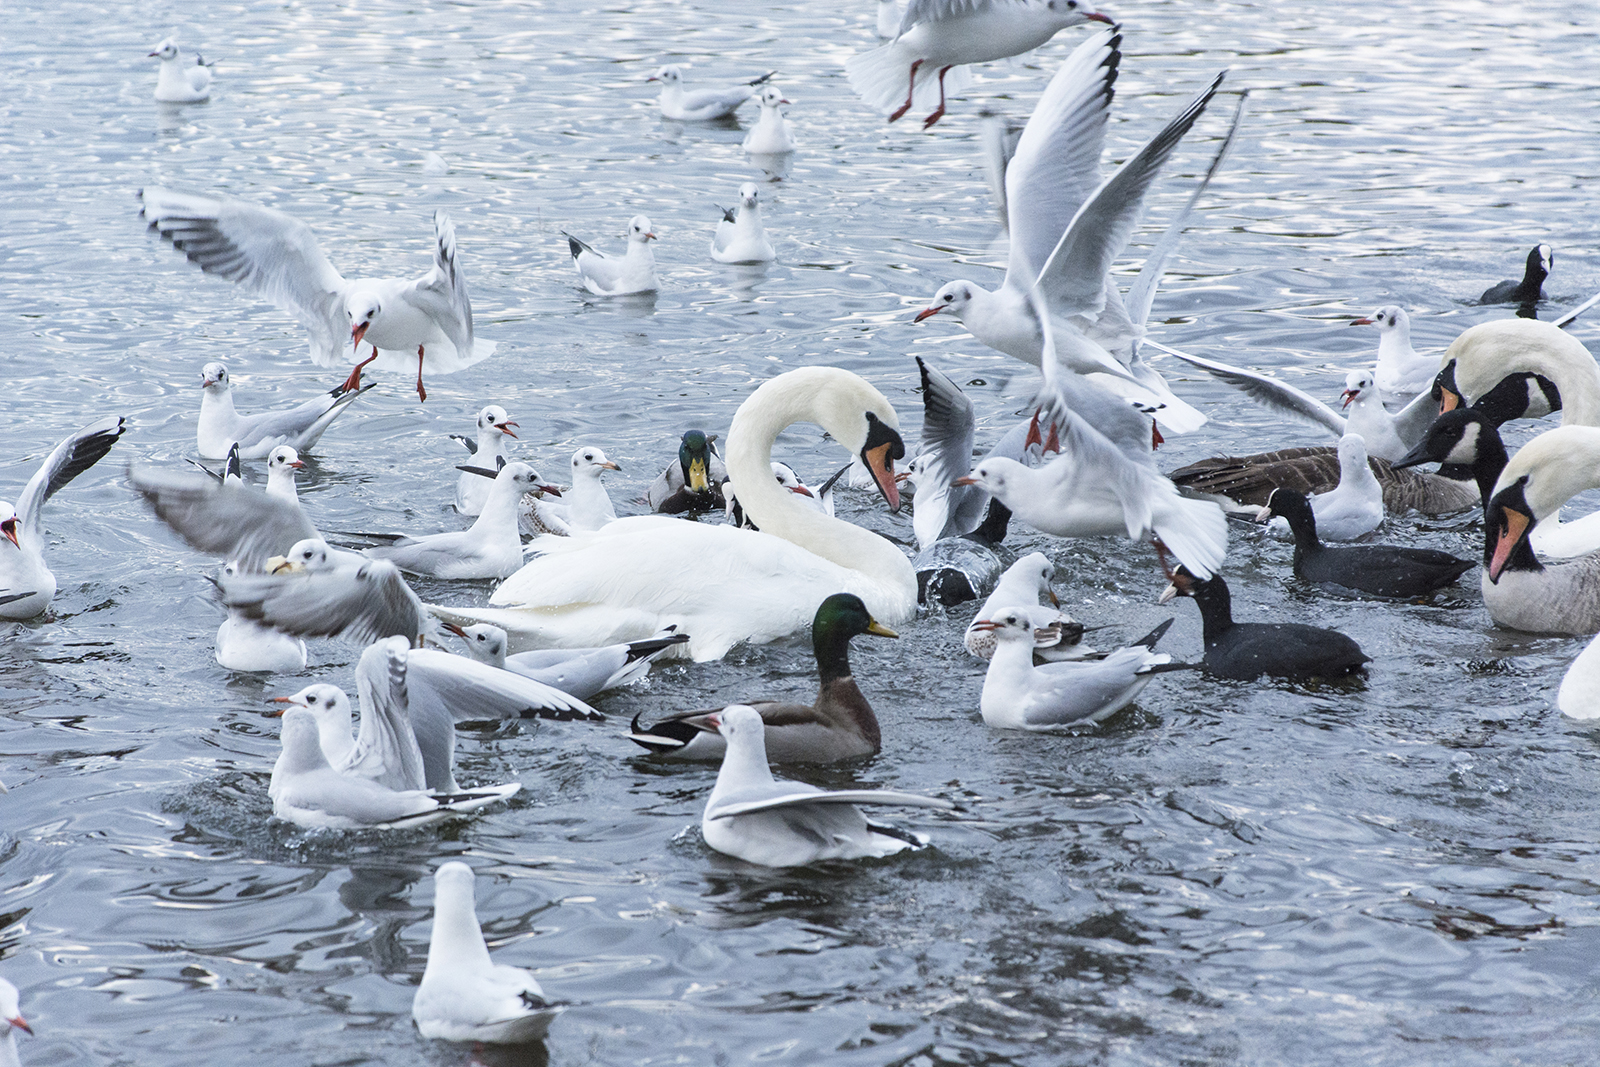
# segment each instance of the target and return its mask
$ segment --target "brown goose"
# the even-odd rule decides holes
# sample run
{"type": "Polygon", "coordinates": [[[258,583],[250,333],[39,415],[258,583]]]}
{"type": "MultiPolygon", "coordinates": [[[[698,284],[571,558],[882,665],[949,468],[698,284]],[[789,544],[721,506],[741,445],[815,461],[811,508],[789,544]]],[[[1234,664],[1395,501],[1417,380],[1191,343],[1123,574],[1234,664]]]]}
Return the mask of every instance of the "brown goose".
{"type": "MultiPolygon", "coordinates": [[[[1339,484],[1340,471],[1337,447],[1315,446],[1291,448],[1239,457],[1216,457],[1196,462],[1172,472],[1168,477],[1180,487],[1227,497],[1239,503],[1264,506],[1274,488],[1289,488],[1308,495],[1329,492],[1339,484]]],[[[1394,467],[1386,460],[1370,456],[1368,461],[1382,489],[1385,510],[1392,515],[1413,509],[1430,516],[1474,509],[1481,504],[1480,492],[1467,471],[1461,479],[1394,467]]]]}

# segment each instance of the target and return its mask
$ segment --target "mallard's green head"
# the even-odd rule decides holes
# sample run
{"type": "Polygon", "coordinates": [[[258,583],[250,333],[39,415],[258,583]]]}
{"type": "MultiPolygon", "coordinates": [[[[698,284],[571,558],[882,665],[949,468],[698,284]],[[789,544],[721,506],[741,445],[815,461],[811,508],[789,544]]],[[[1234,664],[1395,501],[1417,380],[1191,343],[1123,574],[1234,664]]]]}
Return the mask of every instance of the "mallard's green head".
{"type": "Polygon", "coordinates": [[[848,657],[848,642],[855,636],[868,633],[889,637],[898,637],[897,633],[879,623],[872,617],[859,597],[848,593],[837,593],[826,598],[818,608],[813,620],[813,647],[823,678],[850,676],[848,657]]]}
{"type": "Polygon", "coordinates": [[[713,438],[699,430],[690,430],[683,435],[679,451],[679,460],[686,486],[690,491],[699,492],[709,490],[710,445],[713,438]]]}

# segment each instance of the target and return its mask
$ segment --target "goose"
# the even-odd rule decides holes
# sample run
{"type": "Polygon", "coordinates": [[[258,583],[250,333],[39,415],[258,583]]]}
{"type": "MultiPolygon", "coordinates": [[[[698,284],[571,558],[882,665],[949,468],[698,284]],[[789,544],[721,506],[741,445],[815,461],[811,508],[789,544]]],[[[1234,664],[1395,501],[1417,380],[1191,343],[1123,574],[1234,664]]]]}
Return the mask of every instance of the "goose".
{"type": "Polygon", "coordinates": [[[454,579],[504,578],[521,567],[523,559],[518,523],[521,498],[541,485],[538,475],[528,463],[510,462],[501,469],[491,485],[490,493],[478,518],[467,530],[412,536],[401,535],[390,544],[365,548],[362,553],[370,558],[386,560],[408,573],[454,579]]]}
{"type": "Polygon", "coordinates": [[[1600,630],[1600,551],[1546,567],[1530,545],[1530,533],[1574,494],[1600,485],[1600,428],[1570,426],[1554,429],[1530,441],[1506,464],[1485,511],[1485,543],[1482,587],[1485,605],[1496,624],[1511,629],[1535,633],[1589,634],[1600,630]]]}
{"type": "Polygon", "coordinates": [[[624,517],[596,532],[537,539],[532,547],[540,554],[493,592],[488,609],[434,607],[440,618],[463,626],[486,621],[507,630],[514,651],[535,647],[584,647],[646,638],[671,625],[692,636],[683,648],[695,660],[718,659],[739,641],[768,642],[809,624],[820,602],[833,592],[855,592],[875,618],[892,627],[913,617],[918,584],[911,563],[897,547],[877,534],[809,508],[771,478],[770,453],[778,434],[795,422],[814,421],[850,453],[862,457],[890,509],[900,506],[892,463],[906,454],[894,409],[879,391],[851,372],[825,366],[788,371],[762,384],[738,409],[729,432],[726,461],[732,485],[760,532],[654,516],[624,517]]]}
{"type": "Polygon", "coordinates": [[[1554,324],[1531,319],[1513,318],[1479,324],[1462,333],[1445,352],[1434,389],[1441,413],[1470,404],[1486,411],[1499,424],[1514,418],[1537,418],[1560,409],[1562,425],[1600,426],[1600,368],[1586,346],[1554,324]]]}
{"type": "MultiPolygon", "coordinates": [[[[1114,32],[1085,41],[1055,75],[1025,128],[1005,173],[1011,249],[1002,286],[993,292],[963,278],[944,284],[914,320],[920,322],[945,311],[958,319],[976,339],[995,349],[1038,367],[1043,349],[1042,317],[1031,306],[1033,288],[1042,289],[1057,351],[1065,365],[1146,409],[1169,432],[1186,433],[1203,426],[1206,417],[1174,395],[1161,376],[1140,358],[1139,343],[1159,277],[1176,236],[1158,243],[1129,294],[1131,309],[1125,305],[1108,270],[1123,251],[1159,171],[1220,88],[1221,74],[1108,180],[1099,179],[1099,158],[1120,55],[1121,33],[1114,32]]],[[[1213,173],[1231,139],[1231,134],[1213,164],[1213,173]]]]}
{"type": "Polygon", "coordinates": [[[703,814],[700,828],[706,844],[714,850],[754,864],[771,867],[799,866],[823,860],[887,856],[922,844],[910,833],[868,822],[855,804],[883,804],[953,810],[957,806],[945,799],[885,790],[852,790],[824,791],[804,783],[775,780],[770,771],[765,744],[766,726],[754,707],[736,704],[712,715],[713,722],[728,746],[703,814]]]}
{"type": "Polygon", "coordinates": [[[79,430],[58,444],[28,481],[15,505],[0,499],[0,620],[27,620],[42,614],[49,607],[58,584],[44,557],[45,537],[41,514],[43,505],[63,487],[101,459],[117,441],[125,429],[125,419],[110,415],[79,430]]]}
{"type": "Polygon", "coordinates": [[[1504,303],[1533,304],[1544,298],[1542,287],[1553,266],[1553,251],[1548,244],[1539,244],[1530,250],[1526,258],[1524,275],[1521,280],[1506,280],[1495,284],[1484,291],[1478,302],[1485,305],[1504,303]]]}
{"type": "Polygon", "coordinates": [[[1232,619],[1230,590],[1219,574],[1203,581],[1181,567],[1171,573],[1171,581],[1157,601],[1164,604],[1177,595],[1195,599],[1202,615],[1205,671],[1218,677],[1246,681],[1266,675],[1293,680],[1336,679],[1363,672],[1369,659],[1352,639],[1338,631],[1294,623],[1237,623],[1232,619]]]}
{"type": "Polygon", "coordinates": [[[797,146],[792,130],[785,115],[779,108],[792,102],[783,97],[782,91],[776,85],[768,85],[761,90],[759,97],[760,110],[757,122],[747,133],[742,144],[743,151],[755,155],[778,155],[795,151],[797,146]]]}
{"type": "Polygon", "coordinates": [[[185,63],[184,54],[173,36],[160,41],[148,56],[161,59],[154,99],[161,103],[199,103],[209,100],[212,77],[211,67],[197,54],[193,64],[185,63]]]}
{"type": "Polygon", "coordinates": [[[718,262],[734,264],[749,264],[772,262],[777,256],[762,224],[759,201],[759,191],[755,183],[745,182],[740,187],[740,201],[737,210],[722,209],[723,217],[717,225],[710,247],[710,256],[718,262]]]}
{"type": "Polygon", "coordinates": [[[578,238],[562,231],[569,243],[569,249],[584,285],[591,293],[604,296],[626,295],[653,292],[659,287],[656,273],[654,256],[648,242],[657,239],[649,219],[641,214],[631,218],[625,233],[628,248],[621,259],[609,258],[578,238]]]}
{"type": "Polygon", "coordinates": [[[727,506],[720,486],[727,476],[726,468],[714,447],[716,437],[696,428],[683,433],[679,446],[677,462],[669,465],[647,490],[646,499],[652,511],[662,514],[720,510],[727,506]]]}
{"type": "Polygon", "coordinates": [[[1590,641],[1569,667],[1560,684],[1557,697],[1557,706],[1562,713],[1574,719],[1589,720],[1600,718],[1600,635],[1590,641]]]}
{"type": "Polygon", "coordinates": [[[20,1014],[20,995],[15,985],[5,978],[0,978],[0,1067],[21,1067],[16,1048],[14,1030],[20,1030],[31,1035],[35,1032],[20,1014]]]}
{"type": "Polygon", "coordinates": [[[616,512],[601,480],[605,471],[621,471],[620,466],[607,458],[603,450],[593,446],[585,446],[575,451],[571,459],[572,487],[564,496],[569,531],[594,531],[617,519],[616,512]]]}
{"type": "Polygon", "coordinates": [[[1327,547],[1322,544],[1312,503],[1301,493],[1288,489],[1275,490],[1256,518],[1260,522],[1276,516],[1286,520],[1294,535],[1293,574],[1310,582],[1333,584],[1383,597],[1424,597],[1457,581],[1460,576],[1477,565],[1474,561],[1461,559],[1437,550],[1381,545],[1327,547]]]}
{"type": "Polygon", "coordinates": [[[492,962],[475,910],[474,871],[462,861],[448,861],[434,872],[435,891],[432,928],[426,965],[412,1004],[412,1017],[424,1039],[520,1044],[541,1040],[562,1008],[549,1002],[531,971],[492,962]]]}
{"type": "Polygon", "coordinates": [[[982,718],[990,728],[1050,731],[1098,723],[1131,703],[1161,668],[1186,669],[1194,665],[1172,663],[1172,656],[1154,651],[1155,645],[1174,621],[1169,619],[1143,638],[1096,661],[1034,663],[1035,634],[1026,608],[1006,608],[994,618],[976,620],[973,625],[991,634],[998,644],[986,672],[980,703],[982,718]]]}
{"type": "MultiPolygon", "coordinates": [[[[946,93],[961,93],[969,75],[964,66],[1020,55],[1043,45],[1063,29],[1090,21],[1114,25],[1111,18],[1096,11],[1086,0],[973,0],[953,3],[948,0],[910,0],[889,43],[853,57],[844,64],[852,89],[872,108],[886,114],[893,123],[911,109],[920,91],[936,80],[939,97],[938,107],[923,120],[926,129],[945,115],[946,93]],[[946,78],[954,70],[957,74],[947,87],[946,78]]],[[[880,9],[879,26],[881,35],[886,15],[880,9]]]]}
{"type": "Polygon", "coordinates": [[[997,640],[991,628],[978,626],[979,621],[990,620],[1009,610],[1025,611],[1034,640],[1034,662],[1064,661],[1096,655],[1095,650],[1080,643],[1086,628],[1059,609],[1059,599],[1050,586],[1055,567],[1042,552],[1033,552],[1017,559],[1002,575],[995,588],[974,617],[964,636],[964,645],[971,654],[987,660],[994,656],[997,640]],[[1041,597],[1048,599],[1049,605],[1040,605],[1041,597]]]}
{"type": "Polygon", "coordinates": [[[287,410],[260,413],[248,417],[240,415],[235,407],[228,370],[224,364],[213,362],[202,367],[202,397],[196,437],[197,451],[203,459],[225,459],[233,445],[238,444],[243,459],[260,459],[280,445],[288,445],[298,451],[310,450],[339,415],[372,385],[352,389],[344,382],[327,392],[287,410]]]}
{"type": "Polygon", "coordinates": [[[645,81],[661,83],[659,107],[663,117],[678,121],[705,121],[727,118],[756,93],[757,89],[777,73],[773,71],[740,85],[725,89],[687,91],[683,86],[682,71],[676,66],[668,65],[660,68],[645,81]]]}
{"type": "MultiPolygon", "coordinates": [[[[488,405],[480,410],[476,422],[477,435],[475,442],[456,435],[450,435],[466,444],[474,458],[472,466],[495,477],[505,461],[504,444],[507,438],[518,439],[514,431],[520,425],[510,419],[505,409],[497,405],[488,405]]],[[[490,484],[471,471],[462,471],[458,477],[454,505],[459,514],[475,517],[481,514],[489,496],[490,484]]]]}
{"type": "Polygon", "coordinates": [[[688,635],[665,632],[650,639],[596,648],[532,651],[506,656],[507,636],[504,630],[486,623],[464,628],[446,623],[443,628],[466,641],[467,656],[478,662],[541,682],[580,700],[588,700],[602,692],[642,678],[648,673],[651,663],[669,649],[688,640],[688,635]]]}
{"type": "Polygon", "coordinates": [[[361,368],[375,361],[381,370],[415,372],[418,399],[426,400],[422,377],[425,354],[430,374],[452,374],[491,356],[497,344],[475,339],[470,301],[458,255],[454,225],[444,211],[435,211],[432,270],[416,279],[344,279],[323,253],[310,229],[287,214],[247,201],[185,193],[158,187],[141,189],[142,213],[151,227],[207,273],[215,274],[270,300],[297,319],[311,334],[311,355],[320,366],[331,367],[357,359],[362,341],[372,346],[373,355],[356,363],[345,385],[350,391],[359,388],[361,368]]]}
{"type": "MultiPolygon", "coordinates": [[[[849,641],[862,633],[894,638],[899,634],[874,620],[859,597],[849,594],[833,594],[821,603],[812,622],[812,644],[821,684],[813,704],[774,700],[750,701],[766,725],[766,756],[777,763],[830,762],[876,754],[881,749],[881,733],[875,714],[853,677],[848,658],[849,641]]],[[[714,721],[715,710],[674,715],[644,727],[636,715],[629,738],[651,752],[683,759],[721,759],[727,746],[714,721]]]]}
{"type": "Polygon", "coordinates": [[[1375,371],[1375,382],[1384,397],[1398,401],[1429,389],[1439,369],[1439,359],[1415,352],[1410,337],[1410,319],[1405,309],[1397,305],[1384,305],[1368,316],[1352,320],[1351,325],[1371,325],[1377,327],[1380,339],[1375,371]]]}
{"type": "MultiPolygon", "coordinates": [[[[1477,408],[1458,408],[1437,417],[1427,436],[1395,466],[1434,462],[1467,470],[1479,487],[1485,509],[1508,460],[1508,455],[1494,421],[1477,408]]],[[[1531,547],[1539,557],[1549,559],[1568,559],[1600,550],[1600,510],[1570,522],[1562,523],[1559,508],[1543,518],[1530,534],[1531,547]]]]}

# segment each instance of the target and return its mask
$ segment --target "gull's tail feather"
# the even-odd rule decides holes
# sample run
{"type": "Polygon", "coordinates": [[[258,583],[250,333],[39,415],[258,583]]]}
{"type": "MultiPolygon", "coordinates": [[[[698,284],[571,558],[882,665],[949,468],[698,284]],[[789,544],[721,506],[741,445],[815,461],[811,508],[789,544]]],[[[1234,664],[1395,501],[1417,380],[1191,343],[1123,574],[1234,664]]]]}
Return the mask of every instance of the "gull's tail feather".
{"type": "MultiPolygon", "coordinates": [[[[918,58],[914,51],[898,40],[873,50],[853,56],[845,64],[851,87],[869,106],[886,115],[894,113],[905,102],[912,65],[918,58]]],[[[917,70],[912,105],[906,115],[919,117],[932,112],[939,104],[938,67],[924,62],[917,70]]],[[[956,66],[945,77],[945,97],[957,96],[969,87],[971,79],[967,66],[956,66]]]]}
{"type": "Polygon", "coordinates": [[[1227,519],[1221,508],[1209,501],[1184,498],[1175,495],[1156,508],[1152,516],[1152,530],[1170,552],[1195,576],[1203,579],[1208,578],[1220,567],[1226,554],[1228,534],[1227,519]]]}

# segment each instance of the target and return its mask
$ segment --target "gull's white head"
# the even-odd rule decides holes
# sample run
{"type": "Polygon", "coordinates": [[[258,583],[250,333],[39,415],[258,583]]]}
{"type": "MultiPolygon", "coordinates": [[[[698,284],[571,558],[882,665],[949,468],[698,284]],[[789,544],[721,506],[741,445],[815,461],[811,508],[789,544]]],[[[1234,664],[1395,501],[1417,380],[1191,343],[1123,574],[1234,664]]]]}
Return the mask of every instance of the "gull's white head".
{"type": "Polygon", "coordinates": [[[735,704],[727,707],[714,715],[718,732],[727,742],[730,751],[757,752],[765,760],[765,725],[759,713],[751,706],[735,704]]]}
{"type": "Polygon", "coordinates": [[[228,391],[230,384],[227,368],[219,362],[212,362],[205,365],[202,369],[202,388],[219,393],[228,391]]]}
{"type": "Polygon", "coordinates": [[[8,502],[0,501],[0,535],[14,547],[20,549],[20,522],[13,505],[8,502]]]}
{"type": "Polygon", "coordinates": [[[675,66],[667,65],[660,68],[646,79],[648,83],[658,81],[663,83],[664,88],[675,88],[680,86],[682,78],[680,70],[675,66]]]}
{"type": "Polygon", "coordinates": [[[796,493],[804,488],[803,484],[792,468],[781,462],[773,461],[770,465],[774,476],[779,485],[796,493]]]}
{"type": "Polygon", "coordinates": [[[341,731],[348,740],[353,711],[349,696],[341,689],[329,684],[313,684],[289,696],[273,698],[271,702],[285,705],[280,711],[268,712],[269,716],[285,715],[295,707],[308,711],[318,724],[319,731],[330,728],[341,731]]]}
{"type": "Polygon", "coordinates": [[[284,557],[275,557],[267,561],[267,572],[274,574],[302,571],[313,573],[330,569],[328,545],[319,538],[308,538],[295,543],[284,557]]]}
{"type": "Polygon", "coordinates": [[[1375,310],[1370,316],[1353,320],[1352,325],[1372,325],[1378,328],[1381,334],[1398,329],[1409,331],[1409,317],[1406,311],[1398,305],[1385,305],[1375,310]]]}
{"type": "Polygon", "coordinates": [[[643,244],[651,240],[657,239],[657,235],[653,232],[650,221],[646,216],[637,215],[630,219],[626,236],[630,242],[643,244]]]}
{"type": "Polygon", "coordinates": [[[359,345],[372,325],[377,315],[382,312],[381,301],[377,293],[369,287],[357,285],[352,288],[346,300],[346,313],[350,324],[353,347],[359,345]]]}
{"type": "Polygon", "coordinates": [[[993,618],[976,620],[971,626],[973,630],[993,633],[996,639],[1002,642],[1026,640],[1032,645],[1034,629],[1029,614],[1010,607],[993,618]]]}
{"type": "Polygon", "coordinates": [[[179,54],[179,49],[175,38],[169,37],[164,39],[149,53],[149,57],[157,57],[164,62],[176,59],[179,54]]]}
{"type": "Polygon", "coordinates": [[[1358,472],[1368,464],[1368,454],[1364,438],[1360,434],[1347,433],[1340,439],[1337,449],[1341,470],[1341,479],[1349,472],[1358,472]]]}
{"type": "Polygon", "coordinates": [[[1013,460],[1002,457],[992,457],[978,464],[967,477],[956,479],[953,485],[978,485],[993,496],[1000,497],[1004,502],[1004,496],[1017,480],[1018,472],[1025,472],[1027,468],[1013,460]]]}
{"type": "Polygon", "coordinates": [[[620,471],[621,469],[617,464],[609,460],[601,449],[593,446],[586,446],[574,452],[571,463],[574,478],[587,477],[599,480],[605,470],[620,471]]]}
{"type": "Polygon", "coordinates": [[[1365,396],[1371,397],[1376,391],[1375,379],[1371,373],[1366,371],[1351,371],[1346,377],[1344,390],[1341,395],[1342,406],[1348,408],[1350,404],[1365,396]]]}
{"type": "Polygon", "coordinates": [[[739,190],[741,205],[745,210],[757,210],[759,205],[759,189],[753,182],[746,182],[741,185],[739,190]]]}
{"type": "Polygon", "coordinates": [[[784,98],[781,90],[776,86],[769,84],[760,92],[759,102],[762,107],[771,109],[792,103],[788,99],[784,98]]]}
{"type": "Polygon", "coordinates": [[[519,425],[510,420],[506,411],[497,405],[490,405],[483,408],[480,412],[477,419],[477,428],[480,434],[492,434],[497,431],[501,434],[515,439],[518,435],[512,431],[519,425]]]}
{"type": "Polygon", "coordinates": [[[9,1037],[10,1028],[20,1029],[29,1034],[33,1033],[31,1027],[20,1014],[19,991],[8,979],[0,978],[0,1027],[5,1027],[0,1032],[0,1037],[9,1037]]]}
{"type": "Polygon", "coordinates": [[[918,322],[941,312],[949,312],[960,320],[975,297],[975,284],[964,280],[957,280],[945,284],[938,290],[929,306],[918,312],[914,320],[918,322]]]}
{"type": "Polygon", "coordinates": [[[1021,558],[1013,565],[1012,570],[1029,578],[1034,582],[1036,595],[1046,594],[1053,604],[1059,605],[1059,601],[1051,586],[1051,581],[1054,575],[1054,565],[1043,552],[1033,552],[1021,558]]]}
{"type": "Polygon", "coordinates": [[[464,640],[469,657],[479,662],[487,663],[503,667],[506,653],[507,635],[505,630],[490,624],[478,624],[464,628],[446,622],[443,627],[464,640]]]}
{"type": "Polygon", "coordinates": [[[276,447],[269,453],[268,460],[269,479],[276,473],[292,479],[294,471],[305,468],[305,463],[300,459],[296,450],[290,446],[282,445],[276,447]]]}
{"type": "Polygon", "coordinates": [[[1080,24],[1087,21],[1095,21],[1110,25],[1115,25],[1114,20],[1100,13],[1085,0],[1035,0],[1041,9],[1047,12],[1060,27],[1064,28],[1080,24]]]}

